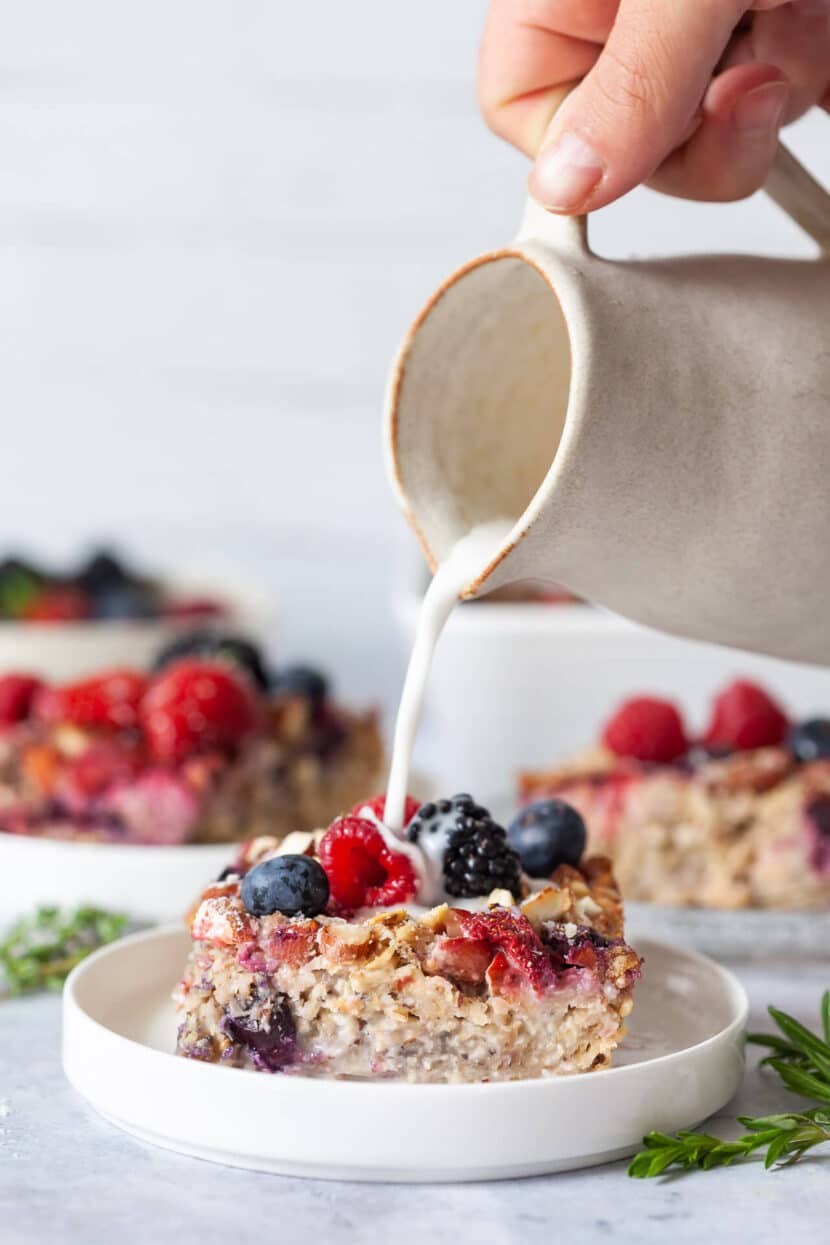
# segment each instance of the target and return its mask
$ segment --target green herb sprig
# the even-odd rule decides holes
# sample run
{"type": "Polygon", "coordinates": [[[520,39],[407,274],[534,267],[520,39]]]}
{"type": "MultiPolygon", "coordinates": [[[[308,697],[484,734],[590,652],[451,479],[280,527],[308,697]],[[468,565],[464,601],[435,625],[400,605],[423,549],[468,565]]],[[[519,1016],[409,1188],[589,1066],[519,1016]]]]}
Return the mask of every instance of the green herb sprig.
{"type": "Polygon", "coordinates": [[[15,995],[42,990],[59,990],[70,970],[93,951],[119,937],[125,931],[127,920],[125,916],[86,906],[67,913],[55,907],[42,906],[32,915],[21,918],[10,928],[0,943],[0,994],[15,995]]]}
{"type": "Polygon", "coordinates": [[[707,1170],[743,1159],[765,1149],[764,1167],[769,1168],[791,1165],[815,1147],[830,1142],[830,993],[829,989],[823,995],[820,1008],[822,1036],[812,1032],[793,1018],[773,1007],[767,1008],[780,1034],[748,1034],[748,1042],[767,1048],[769,1052],[760,1063],[774,1069],[789,1090],[822,1105],[799,1112],[777,1114],[764,1117],[739,1117],[738,1122],[747,1132],[732,1140],[726,1140],[704,1133],[681,1131],[672,1136],[653,1131],[644,1138],[644,1149],[633,1158],[627,1172],[634,1178],[655,1178],[671,1168],[707,1170]]]}

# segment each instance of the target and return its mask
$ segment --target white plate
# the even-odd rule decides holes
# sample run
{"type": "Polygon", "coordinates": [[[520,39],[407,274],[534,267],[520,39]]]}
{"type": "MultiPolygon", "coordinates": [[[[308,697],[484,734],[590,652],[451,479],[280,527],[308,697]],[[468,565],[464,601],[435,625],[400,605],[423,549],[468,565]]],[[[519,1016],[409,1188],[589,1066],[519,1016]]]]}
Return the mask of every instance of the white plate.
{"type": "Polygon", "coordinates": [[[187,908],[232,859],[235,849],[234,844],[165,846],[87,843],[14,835],[0,832],[0,926],[42,904],[70,908],[86,904],[125,914],[136,924],[158,924],[180,919],[187,908]]]}
{"type": "Polygon", "coordinates": [[[612,1070],[567,1078],[475,1085],[426,1085],[342,1082],[224,1068],[173,1056],[176,1022],[169,994],[184,965],[189,939],[180,928],[167,928],[129,937],[93,955],[70,975],[64,993],[63,1067],[72,1085],[107,1119],[139,1138],[182,1153],[227,1164],[284,1174],[351,1180],[448,1181],[511,1178],[588,1166],[633,1154],[648,1129],[672,1130],[696,1124],[721,1108],[737,1090],[743,1073],[743,1030],[747,1013],[746,994],[732,974],[702,957],[645,941],[639,948],[645,959],[644,977],[637,990],[629,1034],[612,1070]]]}

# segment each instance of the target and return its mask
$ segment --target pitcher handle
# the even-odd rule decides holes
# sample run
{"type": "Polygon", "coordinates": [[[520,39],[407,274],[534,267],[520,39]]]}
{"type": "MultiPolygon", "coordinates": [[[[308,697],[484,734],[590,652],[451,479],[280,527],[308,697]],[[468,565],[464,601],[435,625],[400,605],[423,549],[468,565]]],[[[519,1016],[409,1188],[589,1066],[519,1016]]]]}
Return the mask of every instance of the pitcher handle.
{"type": "Polygon", "coordinates": [[[763,189],[774,203],[795,221],[805,233],[817,243],[823,254],[830,254],[830,195],[803,166],[786,146],[780,143],[763,189]]]}
{"type": "MultiPolygon", "coordinates": [[[[830,254],[830,195],[803,166],[786,146],[780,142],[763,189],[768,196],[817,243],[823,254],[830,254]]],[[[530,197],[527,202],[517,241],[541,240],[561,251],[575,251],[585,254],[590,253],[586,215],[566,216],[550,212],[530,197]]]]}

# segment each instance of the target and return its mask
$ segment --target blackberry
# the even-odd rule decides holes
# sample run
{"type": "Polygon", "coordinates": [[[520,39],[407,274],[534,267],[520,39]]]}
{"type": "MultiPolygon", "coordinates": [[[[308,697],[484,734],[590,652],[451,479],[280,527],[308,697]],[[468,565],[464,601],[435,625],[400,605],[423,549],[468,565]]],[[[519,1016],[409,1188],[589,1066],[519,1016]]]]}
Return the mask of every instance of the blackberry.
{"type": "Polygon", "coordinates": [[[464,898],[483,896],[498,888],[507,889],[516,896],[520,895],[521,871],[519,856],[508,843],[505,830],[493,820],[488,810],[477,804],[469,794],[463,793],[422,806],[407,828],[407,837],[421,847],[427,857],[441,860],[445,889],[450,896],[464,898]]]}

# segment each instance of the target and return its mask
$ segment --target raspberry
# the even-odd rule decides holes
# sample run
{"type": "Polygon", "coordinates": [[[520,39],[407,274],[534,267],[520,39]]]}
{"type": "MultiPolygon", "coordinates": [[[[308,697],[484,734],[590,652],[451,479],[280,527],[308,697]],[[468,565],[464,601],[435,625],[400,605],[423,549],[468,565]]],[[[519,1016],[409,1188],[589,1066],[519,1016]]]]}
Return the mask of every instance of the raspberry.
{"type": "Polygon", "coordinates": [[[43,686],[42,681],[33,675],[21,674],[10,674],[0,678],[0,726],[15,724],[28,718],[35,695],[43,686]]]}
{"type": "MultiPolygon", "coordinates": [[[[380,822],[384,822],[386,794],[381,794],[370,800],[360,801],[351,811],[351,816],[359,818],[364,808],[370,808],[380,822]]],[[[404,825],[407,827],[420,808],[420,802],[408,794],[405,800],[404,825]]]]}
{"type": "Polygon", "coordinates": [[[45,588],[34,596],[23,611],[23,617],[28,621],[55,622],[84,620],[90,616],[91,608],[89,597],[82,589],[68,585],[58,585],[45,588]]]}
{"type": "Polygon", "coordinates": [[[503,909],[494,909],[489,911],[476,913],[459,910],[454,910],[464,937],[488,942],[494,953],[501,952],[509,967],[529,984],[536,994],[540,994],[555,984],[555,975],[549,954],[526,917],[503,909]]]}
{"type": "Polygon", "coordinates": [[[676,707],[670,701],[649,697],[637,697],[625,701],[607,723],[602,733],[602,743],[618,756],[632,758],[645,762],[668,763],[685,754],[688,748],[688,742],[682,718],[676,707]]]}
{"type": "Polygon", "coordinates": [[[335,820],[319,844],[319,859],[328,877],[332,899],[339,910],[349,911],[368,906],[390,906],[413,898],[417,890],[417,879],[411,861],[403,854],[392,851],[373,824],[358,817],[348,816],[335,820]]]}
{"type": "Polygon", "coordinates": [[[47,725],[70,723],[78,726],[123,729],[135,727],[138,723],[140,702],[146,687],[146,676],[128,669],[118,669],[61,687],[47,687],[38,692],[33,702],[33,713],[38,720],[47,725]]]}
{"type": "Polygon", "coordinates": [[[255,730],[259,715],[259,706],[253,685],[247,676],[224,662],[210,662],[198,660],[182,660],[171,665],[153,679],[141,703],[140,720],[150,751],[155,759],[168,763],[178,763],[199,752],[215,749],[233,749],[255,730]]]}
{"type": "Polygon", "coordinates": [[[735,750],[746,750],[782,744],[786,738],[789,728],[789,720],[780,705],[759,686],[747,680],[736,680],[720,692],[713,702],[712,715],[703,740],[709,748],[725,746],[735,750]]]}

